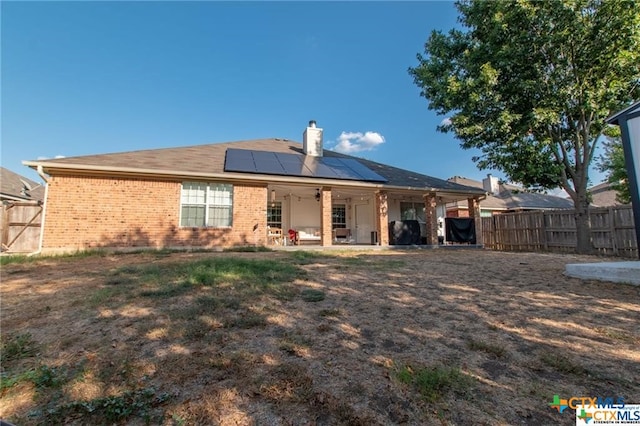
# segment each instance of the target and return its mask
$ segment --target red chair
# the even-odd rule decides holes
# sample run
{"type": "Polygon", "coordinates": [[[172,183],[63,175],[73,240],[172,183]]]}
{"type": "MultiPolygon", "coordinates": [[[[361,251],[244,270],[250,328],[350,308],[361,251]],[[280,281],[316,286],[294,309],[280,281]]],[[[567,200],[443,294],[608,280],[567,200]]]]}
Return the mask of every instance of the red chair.
{"type": "Polygon", "coordinates": [[[298,232],[293,229],[289,229],[288,231],[289,237],[289,242],[293,245],[298,245],[299,243],[299,236],[298,232]]]}

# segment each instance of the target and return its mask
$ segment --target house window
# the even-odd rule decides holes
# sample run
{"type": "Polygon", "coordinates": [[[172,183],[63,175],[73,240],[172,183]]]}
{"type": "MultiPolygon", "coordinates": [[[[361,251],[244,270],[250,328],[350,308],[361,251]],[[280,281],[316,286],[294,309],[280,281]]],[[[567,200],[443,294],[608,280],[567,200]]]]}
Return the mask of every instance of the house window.
{"type": "Polygon", "coordinates": [[[417,220],[422,223],[425,223],[425,209],[424,204],[420,203],[406,202],[401,202],[400,205],[401,212],[401,216],[402,220],[417,220]]]}
{"type": "Polygon", "coordinates": [[[233,208],[233,185],[229,184],[220,184],[196,182],[184,182],[182,185],[181,196],[181,214],[180,225],[184,227],[230,227],[232,224],[233,208]]]}
{"type": "Polygon", "coordinates": [[[425,207],[424,203],[402,202],[400,204],[401,214],[402,220],[418,220],[420,227],[420,231],[422,236],[426,235],[426,222],[425,207]]]}
{"type": "Polygon", "coordinates": [[[270,202],[267,206],[267,226],[274,228],[282,228],[282,202],[270,202]]]}
{"type": "Polygon", "coordinates": [[[332,208],[332,229],[341,228],[346,228],[346,205],[333,205],[332,208]]]}

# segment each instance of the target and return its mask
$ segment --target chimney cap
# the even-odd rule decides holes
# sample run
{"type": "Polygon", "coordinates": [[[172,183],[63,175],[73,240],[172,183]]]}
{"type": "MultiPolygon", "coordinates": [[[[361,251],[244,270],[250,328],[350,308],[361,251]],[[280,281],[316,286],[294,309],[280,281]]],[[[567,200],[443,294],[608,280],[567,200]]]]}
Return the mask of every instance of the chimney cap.
{"type": "Polygon", "coordinates": [[[316,121],[314,120],[310,120],[309,123],[309,127],[314,128],[316,127],[316,121]]]}

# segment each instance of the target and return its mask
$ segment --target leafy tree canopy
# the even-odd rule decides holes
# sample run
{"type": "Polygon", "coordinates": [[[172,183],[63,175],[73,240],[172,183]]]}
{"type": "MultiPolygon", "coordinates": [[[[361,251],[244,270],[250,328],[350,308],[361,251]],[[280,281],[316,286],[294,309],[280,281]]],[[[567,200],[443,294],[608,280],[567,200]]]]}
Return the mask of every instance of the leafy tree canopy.
{"type": "Polygon", "coordinates": [[[482,154],[474,159],[479,167],[500,169],[511,179],[533,189],[563,187],[571,196],[577,208],[584,212],[588,205],[588,168],[593,159],[595,145],[606,126],[605,118],[640,96],[640,5],[635,1],[602,0],[520,1],[467,1],[456,2],[464,30],[453,29],[446,34],[435,30],[426,42],[424,54],[417,54],[419,64],[408,71],[429,103],[429,108],[450,117],[450,122],[440,126],[439,130],[453,132],[465,149],[478,148],[482,154]]]}

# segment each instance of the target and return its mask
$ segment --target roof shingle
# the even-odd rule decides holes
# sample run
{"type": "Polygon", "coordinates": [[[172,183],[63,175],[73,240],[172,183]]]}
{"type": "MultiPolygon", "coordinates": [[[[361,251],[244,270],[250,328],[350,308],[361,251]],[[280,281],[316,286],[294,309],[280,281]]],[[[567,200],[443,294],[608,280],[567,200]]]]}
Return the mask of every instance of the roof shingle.
{"type": "Polygon", "coordinates": [[[28,201],[28,200],[43,201],[44,197],[44,187],[40,184],[7,169],[3,167],[0,167],[0,193],[2,198],[7,198],[18,199],[28,201]],[[31,189],[27,188],[23,182],[27,183],[31,189]]]}
{"type": "MultiPolygon", "coordinates": [[[[177,175],[181,173],[196,174],[224,174],[225,153],[228,148],[296,154],[303,155],[302,144],[284,139],[272,138],[171,148],[145,150],[63,158],[57,159],[26,162],[31,168],[41,164],[45,169],[55,169],[56,165],[76,166],[88,170],[92,168],[123,168],[162,172],[170,172],[177,175]]],[[[482,189],[471,187],[387,165],[327,150],[324,150],[324,156],[356,159],[375,172],[387,179],[385,186],[434,189],[434,190],[471,193],[479,195],[485,193],[482,189]]]]}

